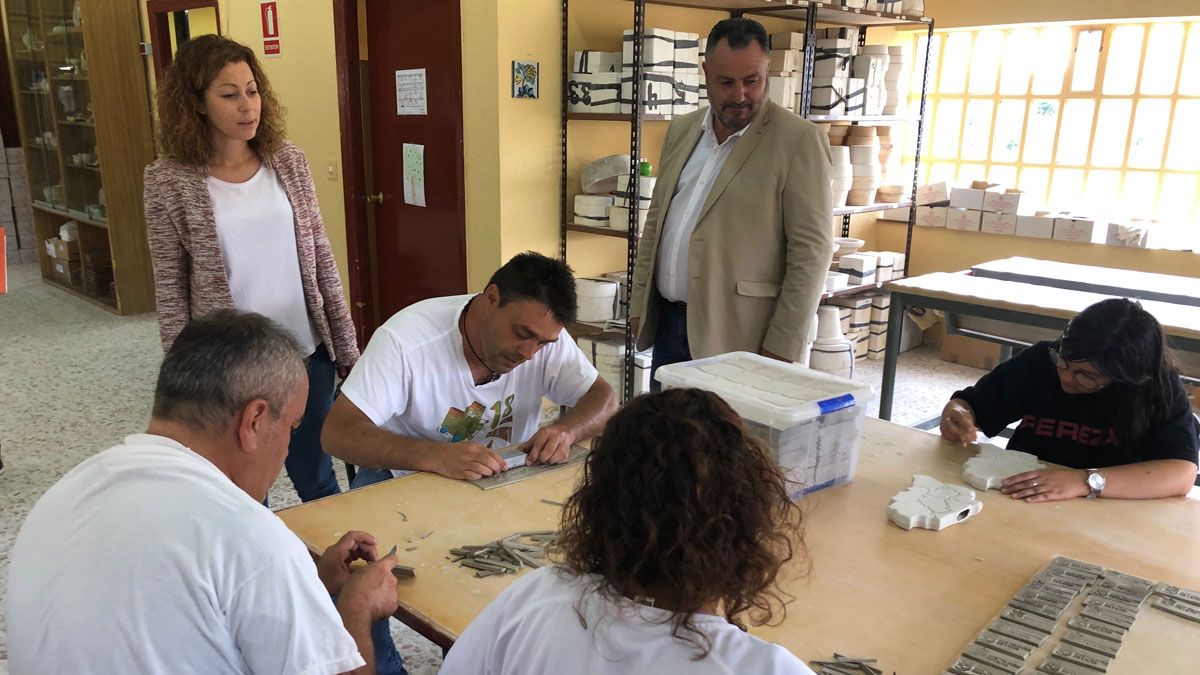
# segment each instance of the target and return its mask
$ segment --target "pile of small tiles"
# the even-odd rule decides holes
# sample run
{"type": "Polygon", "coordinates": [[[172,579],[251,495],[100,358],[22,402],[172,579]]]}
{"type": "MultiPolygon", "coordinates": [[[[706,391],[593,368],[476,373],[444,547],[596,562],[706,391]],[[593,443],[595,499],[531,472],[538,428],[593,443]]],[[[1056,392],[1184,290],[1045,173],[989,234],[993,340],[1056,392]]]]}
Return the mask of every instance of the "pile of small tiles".
{"type": "Polygon", "coordinates": [[[1050,638],[1063,615],[1082,594],[1082,608],[1067,618],[1066,629],[1048,656],[1037,665],[1038,672],[1054,675],[1093,675],[1106,672],[1120,651],[1124,637],[1133,624],[1143,604],[1152,594],[1158,596],[1152,604],[1157,608],[1200,623],[1200,593],[1162,584],[1073,559],[1057,557],[1042,573],[1032,579],[1014,595],[995,622],[978,635],[948,671],[956,675],[1014,674],[1024,669],[1033,652],[1050,638]]]}
{"type": "Polygon", "coordinates": [[[546,558],[546,548],[554,543],[558,533],[552,531],[538,531],[534,532],[518,532],[501,539],[479,545],[466,545],[450,549],[451,561],[457,562],[462,566],[476,570],[475,577],[480,578],[503,574],[516,574],[523,566],[536,569],[544,565],[546,558]]]}
{"type": "Polygon", "coordinates": [[[878,659],[859,657],[849,657],[834,652],[834,660],[828,661],[812,661],[809,665],[815,668],[818,675],[883,675],[883,671],[874,666],[878,659]]]}

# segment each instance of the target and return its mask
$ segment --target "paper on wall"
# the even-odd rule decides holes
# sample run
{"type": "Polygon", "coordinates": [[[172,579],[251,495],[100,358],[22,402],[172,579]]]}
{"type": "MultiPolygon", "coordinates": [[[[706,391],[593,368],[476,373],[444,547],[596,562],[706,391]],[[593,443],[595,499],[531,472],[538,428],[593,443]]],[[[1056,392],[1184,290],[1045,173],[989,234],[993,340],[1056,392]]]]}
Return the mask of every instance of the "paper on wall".
{"type": "Polygon", "coordinates": [[[424,145],[404,143],[402,151],[403,159],[403,173],[404,203],[424,207],[426,206],[425,191],[424,158],[424,145]]]}
{"type": "Polygon", "coordinates": [[[396,86],[396,97],[397,115],[428,115],[428,106],[426,86],[426,71],[423,67],[419,69],[395,70],[396,86]]]}

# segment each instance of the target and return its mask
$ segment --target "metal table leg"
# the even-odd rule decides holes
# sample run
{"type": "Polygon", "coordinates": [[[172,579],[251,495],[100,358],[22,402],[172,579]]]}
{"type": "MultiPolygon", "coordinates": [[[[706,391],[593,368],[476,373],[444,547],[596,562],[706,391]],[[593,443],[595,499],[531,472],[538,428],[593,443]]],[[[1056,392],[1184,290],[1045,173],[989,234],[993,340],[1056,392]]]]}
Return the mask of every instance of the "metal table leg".
{"type": "Polygon", "coordinates": [[[881,387],[880,400],[879,418],[887,421],[891,420],[894,386],[903,328],[903,320],[906,308],[906,295],[892,291],[890,303],[882,383],[881,387]]]}

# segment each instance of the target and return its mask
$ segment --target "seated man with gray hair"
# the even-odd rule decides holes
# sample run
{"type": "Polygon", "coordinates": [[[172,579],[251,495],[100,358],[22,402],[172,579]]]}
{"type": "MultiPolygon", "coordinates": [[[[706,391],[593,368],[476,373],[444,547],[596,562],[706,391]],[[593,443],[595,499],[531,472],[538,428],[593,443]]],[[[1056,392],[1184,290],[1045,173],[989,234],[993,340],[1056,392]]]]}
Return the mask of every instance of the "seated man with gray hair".
{"type": "Polygon", "coordinates": [[[308,387],[303,359],[293,337],[266,317],[226,310],[190,322],[167,353],[158,376],[152,417],[146,433],[127,436],[123,442],[80,463],[41,497],[24,523],[11,552],[7,609],[9,664],[12,673],[375,673],[371,625],[396,610],[394,555],[377,559],[375,539],[364,532],[349,532],[325,552],[315,567],[303,543],[261,503],[284,464],[291,432],[303,415],[308,387]],[[372,561],[351,573],[354,559],[372,561]]]}

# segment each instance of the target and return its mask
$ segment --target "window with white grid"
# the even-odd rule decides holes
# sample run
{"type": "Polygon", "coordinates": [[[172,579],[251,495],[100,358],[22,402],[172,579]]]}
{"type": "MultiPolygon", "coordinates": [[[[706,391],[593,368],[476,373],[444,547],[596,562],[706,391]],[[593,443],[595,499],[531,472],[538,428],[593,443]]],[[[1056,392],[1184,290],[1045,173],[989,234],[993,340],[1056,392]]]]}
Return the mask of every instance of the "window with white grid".
{"type": "MultiPolygon", "coordinates": [[[[922,157],[922,181],[985,179],[1024,190],[1031,201],[1047,209],[1158,220],[1153,245],[1200,250],[1200,18],[1100,24],[999,27],[935,32],[931,44],[927,112],[922,157]]],[[[910,109],[915,116],[920,102],[919,74],[910,90],[910,109]]],[[[917,57],[924,55],[927,37],[922,33],[913,37],[917,57]]],[[[911,140],[904,156],[910,163],[915,149],[911,140]]]]}

